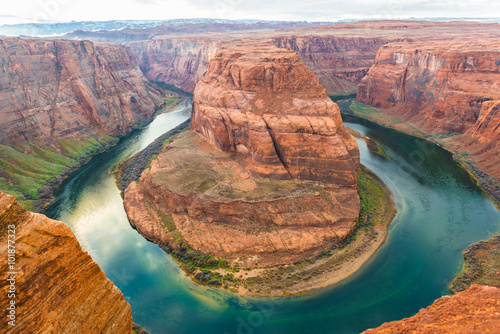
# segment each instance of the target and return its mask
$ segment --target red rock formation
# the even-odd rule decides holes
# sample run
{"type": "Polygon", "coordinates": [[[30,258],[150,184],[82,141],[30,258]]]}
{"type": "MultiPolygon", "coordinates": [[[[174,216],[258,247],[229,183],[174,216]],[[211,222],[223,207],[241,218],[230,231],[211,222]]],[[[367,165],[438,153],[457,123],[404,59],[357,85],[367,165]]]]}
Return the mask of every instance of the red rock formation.
{"type": "Polygon", "coordinates": [[[222,34],[215,31],[202,34],[186,30],[183,35],[171,33],[157,34],[149,41],[144,41],[128,44],[140,60],[141,69],[145,69],[147,77],[152,80],[159,80],[174,84],[190,92],[208,67],[209,53],[213,55],[213,48],[207,48],[207,40],[220,45],[233,45],[243,40],[258,40],[262,43],[272,44],[298,52],[303,62],[317,77],[321,85],[325,87],[329,95],[356,93],[359,82],[374,63],[378,49],[386,43],[405,40],[423,41],[450,40],[456,39],[473,41],[479,39],[500,39],[500,25],[468,22],[373,21],[308,28],[268,31],[239,32],[233,31],[222,34]]]}
{"type": "Polygon", "coordinates": [[[483,102],[476,122],[462,135],[444,140],[445,145],[455,152],[461,152],[466,151],[477,165],[477,167],[485,171],[495,179],[500,181],[500,101],[487,101],[483,102]]]}
{"type": "Polygon", "coordinates": [[[259,175],[279,179],[297,179],[319,181],[340,185],[355,186],[357,181],[357,172],[359,165],[359,152],[355,140],[343,126],[338,106],[329,99],[313,74],[302,64],[298,55],[294,52],[273,47],[252,48],[252,53],[247,55],[244,48],[221,49],[212,58],[207,75],[200,81],[195,90],[193,104],[192,127],[214,146],[224,151],[233,151],[250,155],[253,163],[249,168],[259,175]]]}
{"type": "Polygon", "coordinates": [[[188,246],[196,250],[233,261],[240,259],[243,266],[265,266],[292,262],[314,256],[347,238],[355,228],[360,208],[357,186],[357,173],[359,165],[359,152],[355,141],[342,124],[338,107],[328,98],[312,73],[301,63],[298,54],[271,46],[220,49],[211,60],[208,73],[198,84],[194,93],[192,126],[206,141],[193,131],[185,132],[168,145],[137,182],[133,182],[125,191],[125,206],[129,219],[141,234],[153,241],[179,248],[188,246]]]}
{"type": "Polygon", "coordinates": [[[130,333],[132,328],[131,308],[117,287],[105,277],[104,273],[80,245],[70,229],[64,223],[52,220],[42,215],[30,213],[22,208],[13,197],[0,192],[0,265],[4,274],[8,269],[8,261],[8,245],[15,245],[15,298],[7,298],[7,293],[11,290],[5,275],[0,282],[0,291],[2,295],[2,313],[6,315],[5,309],[11,300],[15,301],[15,328],[9,325],[5,316],[0,323],[0,333],[130,333]],[[9,235],[16,235],[12,240],[9,235]]]}
{"type": "Polygon", "coordinates": [[[368,334],[383,333],[391,334],[402,333],[427,333],[431,334],[446,333],[497,333],[500,326],[500,289],[487,286],[473,285],[464,291],[451,296],[442,297],[434,302],[434,304],[418,312],[415,316],[398,321],[386,323],[378,328],[368,330],[362,333],[368,334]]]}

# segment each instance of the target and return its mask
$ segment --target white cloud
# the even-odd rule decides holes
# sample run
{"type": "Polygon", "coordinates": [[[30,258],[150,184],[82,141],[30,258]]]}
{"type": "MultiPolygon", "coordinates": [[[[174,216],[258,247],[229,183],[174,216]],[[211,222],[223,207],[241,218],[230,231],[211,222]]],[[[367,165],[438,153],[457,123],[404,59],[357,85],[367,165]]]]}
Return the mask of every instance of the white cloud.
{"type": "Polygon", "coordinates": [[[7,20],[27,21],[38,20],[58,21],[85,20],[138,19],[162,19],[203,17],[214,18],[239,19],[246,18],[277,20],[333,20],[347,17],[354,18],[392,18],[423,17],[490,17],[500,14],[500,5],[499,1],[473,0],[443,0],[439,1],[425,0],[313,0],[306,1],[302,0],[151,0],[24,0],[10,2],[8,6],[3,7],[0,22],[7,20]]]}

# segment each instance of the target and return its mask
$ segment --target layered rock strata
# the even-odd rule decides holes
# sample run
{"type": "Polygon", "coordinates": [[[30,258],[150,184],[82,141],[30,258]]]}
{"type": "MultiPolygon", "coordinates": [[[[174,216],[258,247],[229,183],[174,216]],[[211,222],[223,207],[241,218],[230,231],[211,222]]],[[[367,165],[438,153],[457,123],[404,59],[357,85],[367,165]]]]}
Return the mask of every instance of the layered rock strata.
{"type": "Polygon", "coordinates": [[[52,220],[40,214],[33,214],[22,208],[13,197],[0,192],[0,264],[3,273],[14,271],[15,281],[6,281],[7,277],[2,277],[0,288],[2,295],[3,315],[8,303],[15,301],[15,326],[8,325],[6,316],[0,324],[0,332],[7,333],[130,333],[132,328],[131,308],[118,288],[106,278],[104,273],[86,251],[82,249],[71,230],[64,223],[52,220]],[[13,269],[8,266],[8,249],[15,249],[13,269]],[[13,298],[7,298],[9,291],[15,291],[13,298]],[[12,290],[10,282],[15,286],[12,290]]]}
{"type": "Polygon", "coordinates": [[[360,208],[357,190],[357,174],[359,166],[359,153],[356,142],[343,125],[338,108],[327,96],[315,77],[301,62],[299,56],[294,52],[270,46],[254,46],[250,49],[235,47],[219,50],[211,60],[208,72],[195,89],[193,103],[192,130],[181,134],[168,145],[143,173],[138,182],[134,182],[125,190],[125,206],[131,223],[146,237],[158,243],[177,247],[188,246],[196,250],[233,261],[240,261],[243,266],[264,266],[291,262],[316,255],[345,240],[354,231],[360,208]]]}

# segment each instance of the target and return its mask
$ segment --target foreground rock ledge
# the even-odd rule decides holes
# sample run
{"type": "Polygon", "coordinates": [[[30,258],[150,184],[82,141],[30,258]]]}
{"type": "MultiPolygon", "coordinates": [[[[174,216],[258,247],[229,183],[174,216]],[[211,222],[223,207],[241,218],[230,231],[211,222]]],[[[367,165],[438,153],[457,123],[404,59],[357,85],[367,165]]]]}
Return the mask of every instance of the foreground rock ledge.
{"type": "Polygon", "coordinates": [[[181,134],[168,145],[143,173],[140,179],[129,186],[124,193],[126,211],[130,221],[145,237],[155,242],[187,252],[191,250],[227,259],[230,265],[246,267],[260,267],[290,263],[317,255],[346,240],[355,229],[361,204],[357,192],[357,176],[359,165],[359,152],[356,142],[343,125],[337,105],[331,101],[312,73],[303,65],[295,52],[268,46],[220,49],[211,60],[208,72],[195,89],[193,103],[192,130],[181,134]]]}
{"type": "MultiPolygon", "coordinates": [[[[0,323],[0,333],[130,333],[132,328],[131,308],[118,288],[106,278],[104,273],[86,251],[82,249],[72,232],[64,223],[52,220],[43,215],[29,212],[22,208],[13,197],[0,192],[0,264],[3,273],[8,268],[7,235],[9,225],[15,225],[16,262],[15,267],[17,273],[15,282],[16,292],[16,327],[11,327],[4,318],[0,323]]],[[[9,289],[6,279],[1,279],[0,290],[3,300],[7,302],[7,293],[9,289]]]]}
{"type": "Polygon", "coordinates": [[[493,287],[477,285],[473,285],[464,291],[451,296],[443,297],[437,300],[430,306],[418,312],[415,316],[398,321],[386,323],[378,328],[365,331],[364,334],[387,333],[430,333],[434,334],[439,333],[497,333],[500,326],[500,289],[493,287]]]}

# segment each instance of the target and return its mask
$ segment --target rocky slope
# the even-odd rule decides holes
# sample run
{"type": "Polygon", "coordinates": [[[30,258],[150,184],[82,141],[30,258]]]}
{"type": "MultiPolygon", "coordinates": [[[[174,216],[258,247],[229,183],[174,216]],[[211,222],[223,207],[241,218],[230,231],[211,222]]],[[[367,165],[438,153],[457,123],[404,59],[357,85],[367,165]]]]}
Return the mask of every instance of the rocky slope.
{"type": "Polygon", "coordinates": [[[385,333],[391,334],[398,333],[489,333],[496,333],[500,327],[500,289],[487,286],[473,285],[464,291],[451,296],[442,297],[434,302],[434,304],[418,312],[415,316],[398,321],[386,323],[378,328],[365,331],[364,334],[385,333]]]}
{"type": "Polygon", "coordinates": [[[129,131],[136,125],[152,116],[165,102],[165,91],[150,83],[141,72],[132,52],[124,46],[79,41],[3,38],[0,42],[0,148],[3,155],[1,163],[2,175],[0,187],[20,199],[34,200],[39,196],[39,191],[50,179],[79,162],[84,157],[129,131]]]}
{"type": "Polygon", "coordinates": [[[500,96],[500,44],[497,39],[471,42],[453,41],[426,43],[394,43],[384,46],[379,52],[375,63],[361,83],[358,94],[357,100],[366,104],[383,109],[385,114],[396,118],[424,132],[441,136],[460,135],[442,141],[444,145],[458,153],[465,151],[470,158],[477,163],[479,167],[500,181],[497,141],[499,137],[498,125],[500,121],[498,113],[500,96]]]}
{"type": "Polygon", "coordinates": [[[192,131],[185,132],[173,140],[143,174],[138,182],[134,182],[125,190],[125,206],[131,223],[150,240],[176,248],[198,251],[227,259],[243,266],[264,266],[291,262],[318,254],[343,241],[351,234],[356,224],[360,208],[357,192],[357,174],[359,166],[359,153],[356,142],[343,125],[338,108],[327,96],[315,77],[300,61],[299,56],[294,52],[270,46],[252,46],[251,49],[234,47],[217,51],[210,63],[208,73],[195,88],[193,104],[192,131]]]}
{"type": "Polygon", "coordinates": [[[8,245],[15,245],[15,261],[14,268],[8,270],[15,271],[15,296],[7,299],[7,293],[12,290],[5,277],[0,282],[1,299],[8,303],[15,301],[15,327],[10,326],[5,317],[0,324],[1,333],[130,333],[132,328],[131,308],[118,288],[106,278],[104,273],[88,254],[81,247],[70,229],[64,223],[52,220],[42,215],[30,213],[21,207],[13,197],[0,192],[0,264],[4,273],[8,267],[8,249],[14,249],[8,245]],[[11,240],[10,235],[16,236],[11,240]]]}

